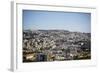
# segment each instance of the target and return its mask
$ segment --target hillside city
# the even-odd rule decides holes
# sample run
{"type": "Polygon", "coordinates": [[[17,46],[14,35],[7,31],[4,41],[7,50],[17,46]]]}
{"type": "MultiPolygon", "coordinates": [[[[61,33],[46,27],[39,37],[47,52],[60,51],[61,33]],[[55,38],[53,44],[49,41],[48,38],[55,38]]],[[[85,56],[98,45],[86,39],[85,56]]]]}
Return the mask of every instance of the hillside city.
{"type": "Polygon", "coordinates": [[[91,59],[91,33],[79,32],[73,32],[65,30],[24,30],[23,33],[23,62],[37,62],[52,61],[59,61],[74,60],[84,60],[91,59]]]}

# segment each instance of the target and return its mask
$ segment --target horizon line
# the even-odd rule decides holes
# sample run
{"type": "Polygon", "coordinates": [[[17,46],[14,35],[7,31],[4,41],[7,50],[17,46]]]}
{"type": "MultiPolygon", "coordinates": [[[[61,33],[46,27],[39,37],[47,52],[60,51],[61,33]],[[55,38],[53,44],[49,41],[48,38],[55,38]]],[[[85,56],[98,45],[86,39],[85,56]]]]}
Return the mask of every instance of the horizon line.
{"type": "Polygon", "coordinates": [[[87,33],[91,33],[91,30],[90,32],[86,32],[78,31],[74,31],[63,29],[23,29],[24,31],[27,30],[34,31],[45,30],[57,30],[62,31],[60,30],[64,31],[75,32],[87,33]]]}

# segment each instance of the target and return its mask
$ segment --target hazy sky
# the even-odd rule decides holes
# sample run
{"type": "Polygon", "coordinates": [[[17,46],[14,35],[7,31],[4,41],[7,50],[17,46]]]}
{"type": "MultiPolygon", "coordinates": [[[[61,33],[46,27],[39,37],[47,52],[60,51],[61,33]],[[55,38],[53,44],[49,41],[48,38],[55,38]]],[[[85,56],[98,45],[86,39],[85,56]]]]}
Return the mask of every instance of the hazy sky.
{"type": "Polygon", "coordinates": [[[72,31],[87,32],[91,32],[91,15],[90,13],[86,13],[70,12],[57,12],[45,11],[41,11],[27,10],[23,10],[23,26],[24,30],[28,29],[35,30],[39,29],[43,30],[41,29],[46,30],[54,30],[52,29],[59,30],[67,30],[72,31]]]}

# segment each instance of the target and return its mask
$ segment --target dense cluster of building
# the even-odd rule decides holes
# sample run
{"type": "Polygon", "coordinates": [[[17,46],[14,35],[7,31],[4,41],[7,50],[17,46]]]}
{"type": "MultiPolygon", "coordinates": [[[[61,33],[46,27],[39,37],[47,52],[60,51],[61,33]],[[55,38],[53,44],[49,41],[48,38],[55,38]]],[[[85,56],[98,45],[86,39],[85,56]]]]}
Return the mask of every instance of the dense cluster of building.
{"type": "Polygon", "coordinates": [[[23,62],[33,62],[48,61],[57,61],[70,60],[74,60],[89,59],[91,58],[91,34],[89,33],[74,32],[70,32],[65,30],[24,30],[23,33],[23,62]]]}

